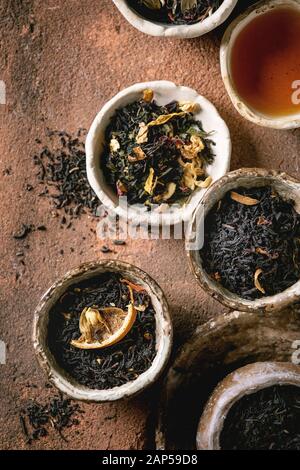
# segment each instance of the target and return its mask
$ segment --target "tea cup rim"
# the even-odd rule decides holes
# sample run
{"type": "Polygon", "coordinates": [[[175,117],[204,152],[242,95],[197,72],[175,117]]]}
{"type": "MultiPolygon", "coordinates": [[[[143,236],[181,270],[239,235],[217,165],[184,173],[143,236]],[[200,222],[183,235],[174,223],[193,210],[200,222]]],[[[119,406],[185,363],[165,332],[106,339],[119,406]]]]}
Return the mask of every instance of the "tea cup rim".
{"type": "MultiPolygon", "coordinates": [[[[297,7],[300,11],[300,3],[296,0],[270,0],[266,1],[262,0],[251,6],[234,20],[228,27],[222,39],[220,50],[220,63],[222,79],[227,92],[235,108],[242,117],[260,126],[275,129],[284,130],[298,128],[300,127],[300,113],[293,114],[281,117],[273,117],[262,114],[244,102],[236,90],[230,71],[230,58],[235,39],[240,32],[256,17],[278,7],[286,6],[297,7]]],[[[292,95],[292,87],[291,89],[291,97],[292,95]]]]}

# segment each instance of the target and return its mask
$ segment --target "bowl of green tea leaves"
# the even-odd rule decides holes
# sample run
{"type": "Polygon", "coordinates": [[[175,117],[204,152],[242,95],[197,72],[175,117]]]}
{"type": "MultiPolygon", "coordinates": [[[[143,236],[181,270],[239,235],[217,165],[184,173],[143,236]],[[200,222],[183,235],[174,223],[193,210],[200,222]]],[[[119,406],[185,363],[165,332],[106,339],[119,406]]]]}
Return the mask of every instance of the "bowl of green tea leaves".
{"type": "Polygon", "coordinates": [[[171,37],[189,38],[201,36],[214,29],[225,21],[233,10],[238,0],[113,0],[118,9],[131,24],[139,30],[149,35],[171,37]]]}
{"type": "Polygon", "coordinates": [[[87,263],[76,268],[54,283],[41,300],[35,312],[34,323],[34,346],[39,362],[47,374],[50,381],[62,392],[75,399],[87,401],[100,402],[114,401],[138,394],[156,381],[166,365],[170,354],[172,343],[172,326],[168,306],[163,293],[154,280],[144,272],[130,264],[112,260],[87,263]]]}
{"type": "Polygon", "coordinates": [[[216,299],[232,309],[242,311],[279,311],[297,302],[300,296],[300,183],[292,177],[275,170],[255,169],[243,168],[229,173],[214,184],[205,195],[202,201],[203,205],[197,210],[188,230],[189,235],[195,233],[200,234],[198,241],[188,252],[192,269],[201,286],[216,299]],[[202,219],[197,216],[200,210],[202,219]]]}
{"type": "Polygon", "coordinates": [[[87,167],[88,178],[92,187],[104,205],[121,216],[125,216],[124,207],[120,200],[126,201],[130,218],[156,225],[175,224],[188,219],[210,185],[227,172],[230,163],[231,147],[230,135],[227,126],[211,103],[192,89],[178,86],[170,82],[159,81],[138,84],[124,90],[117,95],[105,105],[97,116],[89,132],[86,143],[87,167]]]}

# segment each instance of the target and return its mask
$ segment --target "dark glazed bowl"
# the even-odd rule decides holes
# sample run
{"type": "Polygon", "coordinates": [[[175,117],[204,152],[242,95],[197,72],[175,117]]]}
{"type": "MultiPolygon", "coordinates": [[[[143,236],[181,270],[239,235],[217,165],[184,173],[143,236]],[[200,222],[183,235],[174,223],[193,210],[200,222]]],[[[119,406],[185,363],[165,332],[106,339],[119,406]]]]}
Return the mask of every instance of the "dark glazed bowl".
{"type": "Polygon", "coordinates": [[[93,402],[105,402],[114,401],[136,395],[155,382],[162,372],[168,361],[172,345],[172,326],[167,302],[162,291],[155,281],[147,274],[135,266],[120,261],[108,260],[106,261],[97,261],[84,264],[67,273],[63,278],[55,282],[43,296],[34,314],[34,323],[33,342],[35,351],[40,364],[48,376],[48,380],[64,393],[74,399],[93,402]],[[64,292],[72,285],[105,272],[119,273],[134,283],[137,283],[145,288],[151,299],[155,313],[156,325],[156,344],[157,354],[150,368],[136,379],[121,386],[106,390],[93,390],[76,382],[70,375],[59,366],[48,348],[47,340],[49,316],[50,311],[64,292]]]}
{"type": "Polygon", "coordinates": [[[263,297],[252,301],[246,300],[224,288],[210,277],[203,268],[200,254],[198,249],[191,249],[195,240],[195,235],[198,229],[197,221],[199,221],[200,217],[205,218],[214,205],[223,198],[228,191],[233,190],[239,187],[251,187],[271,186],[285,199],[293,200],[295,203],[295,210],[300,213],[300,185],[299,181],[288,175],[282,172],[256,168],[243,168],[229,173],[217,181],[208,189],[194,214],[188,228],[187,243],[187,252],[191,268],[197,280],[202,288],[214,298],[232,310],[265,312],[272,311],[279,311],[299,301],[300,297],[300,280],[284,291],[276,295],[263,297]]]}

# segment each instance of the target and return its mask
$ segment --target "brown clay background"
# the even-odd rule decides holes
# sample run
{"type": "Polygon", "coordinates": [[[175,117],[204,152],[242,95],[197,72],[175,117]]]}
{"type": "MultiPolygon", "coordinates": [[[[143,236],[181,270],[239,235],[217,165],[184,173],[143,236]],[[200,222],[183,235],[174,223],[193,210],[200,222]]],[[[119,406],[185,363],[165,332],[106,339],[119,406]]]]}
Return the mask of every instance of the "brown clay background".
{"type": "MultiPolygon", "coordinates": [[[[100,252],[103,241],[97,240],[91,229],[95,229],[96,221],[86,215],[75,223],[72,230],[61,229],[58,219],[52,218],[49,200],[40,198],[32,157],[37,148],[35,138],[43,138],[46,127],[75,131],[80,127],[88,128],[95,115],[106,101],[124,87],[140,81],[165,79],[194,88],[214,103],[229,126],[233,142],[232,169],[244,166],[255,166],[280,169],[299,177],[298,156],[300,149],[300,130],[280,132],[260,128],[242,119],[234,109],[225,91],[220,75],[218,55],[220,42],[224,27],[204,37],[191,40],[177,40],[147,37],[130,26],[120,14],[110,0],[0,0],[0,79],[5,81],[7,86],[7,106],[0,105],[0,169],[1,187],[0,208],[1,220],[0,241],[1,245],[0,296],[0,337],[7,345],[7,364],[0,367],[0,449],[27,449],[23,440],[18,419],[18,409],[30,397],[44,397],[55,392],[44,389],[45,379],[35,360],[31,340],[33,312],[42,294],[53,281],[75,265],[90,260],[108,257],[100,252]],[[48,231],[32,233],[25,241],[15,241],[12,236],[23,223],[45,225],[48,231]],[[25,266],[21,266],[15,253],[25,250],[25,266]],[[26,182],[35,187],[31,193],[25,190],[26,182]]],[[[197,325],[226,310],[208,297],[198,286],[189,269],[182,241],[154,241],[128,241],[125,247],[114,247],[115,252],[112,256],[135,264],[155,278],[164,290],[169,302],[174,323],[176,348],[184,341],[197,325]]],[[[81,405],[85,412],[80,425],[67,432],[68,444],[53,434],[30,447],[38,449],[137,449],[153,447],[153,418],[157,407],[158,387],[128,402],[99,405],[87,404],[81,405]]],[[[237,11],[250,2],[239,1],[237,11]]]]}

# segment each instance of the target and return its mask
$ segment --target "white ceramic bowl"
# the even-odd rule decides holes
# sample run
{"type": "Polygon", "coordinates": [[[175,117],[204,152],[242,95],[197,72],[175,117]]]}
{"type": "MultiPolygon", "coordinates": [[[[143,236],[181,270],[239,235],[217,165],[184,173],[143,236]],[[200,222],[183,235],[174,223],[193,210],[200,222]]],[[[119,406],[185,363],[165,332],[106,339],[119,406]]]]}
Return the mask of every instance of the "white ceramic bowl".
{"type": "Polygon", "coordinates": [[[57,280],[43,296],[35,312],[34,319],[34,325],[33,340],[35,352],[41,366],[45,371],[49,380],[61,391],[74,399],[92,402],[109,402],[133,396],[141,392],[157,380],[167,363],[171,352],[173,331],[167,302],[163,293],[160,288],[152,278],[144,272],[132,265],[118,261],[108,260],[88,263],[84,264],[69,272],[61,279],[57,280]],[[151,299],[155,313],[156,325],[156,355],[151,366],[136,379],[123,385],[106,390],[94,390],[80,384],[58,365],[48,346],[48,327],[50,311],[63,294],[72,285],[106,272],[118,273],[129,280],[144,287],[151,299]]]}
{"type": "Polygon", "coordinates": [[[202,189],[195,190],[186,202],[180,207],[176,205],[165,206],[164,211],[147,211],[146,206],[139,209],[134,206],[128,206],[128,212],[118,204],[118,197],[106,182],[100,164],[101,157],[105,140],[105,131],[112,117],[117,109],[141,98],[142,91],[147,88],[153,89],[155,100],[162,105],[174,100],[195,102],[199,104],[199,110],[194,116],[202,122],[203,127],[206,132],[212,132],[211,138],[216,144],[213,148],[215,156],[214,163],[207,167],[207,172],[215,182],[229,170],[231,154],[231,141],[228,128],[212,103],[192,89],[187,87],[179,86],[167,81],[155,81],[153,82],[139,83],[123,90],[105,104],[96,117],[89,131],[86,142],[87,176],[91,186],[100,200],[108,210],[113,212],[125,219],[133,220],[137,223],[155,226],[164,225],[171,226],[189,220],[206,191],[202,189]]]}
{"type": "MultiPolygon", "coordinates": [[[[242,30],[254,19],[258,16],[263,14],[278,7],[287,6],[291,6],[300,10],[300,4],[298,0],[272,0],[270,1],[261,1],[250,8],[232,22],[226,31],[221,44],[220,53],[221,72],[224,84],[233,104],[238,112],[245,118],[250,121],[261,126],[277,129],[290,129],[300,127],[300,114],[281,117],[271,117],[265,116],[256,110],[248,106],[237,93],[231,74],[231,52],[236,39],[242,30]]],[[[292,87],[291,94],[292,96],[292,87]]]]}
{"type": "Polygon", "coordinates": [[[300,367],[291,363],[271,362],[257,362],[243,367],[235,371],[226,377],[216,388],[210,398],[205,408],[200,421],[197,433],[197,449],[202,450],[220,450],[220,437],[227,416],[233,405],[243,397],[257,392],[263,389],[277,385],[283,386],[290,385],[300,387],[300,367]]]}
{"type": "Polygon", "coordinates": [[[224,1],[217,11],[206,19],[193,25],[172,25],[154,22],[141,16],[129,6],[127,0],[113,0],[116,6],[130,24],[143,33],[154,36],[158,36],[178,38],[192,38],[201,36],[213,30],[223,23],[230,15],[237,3],[237,0],[224,0],[224,1]]]}

